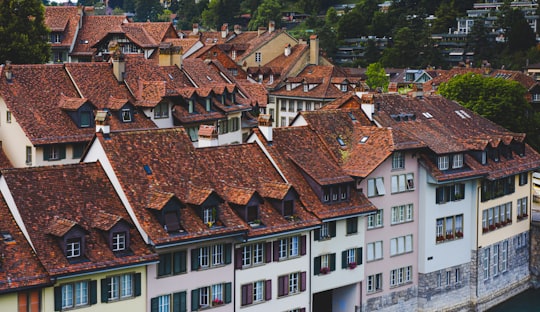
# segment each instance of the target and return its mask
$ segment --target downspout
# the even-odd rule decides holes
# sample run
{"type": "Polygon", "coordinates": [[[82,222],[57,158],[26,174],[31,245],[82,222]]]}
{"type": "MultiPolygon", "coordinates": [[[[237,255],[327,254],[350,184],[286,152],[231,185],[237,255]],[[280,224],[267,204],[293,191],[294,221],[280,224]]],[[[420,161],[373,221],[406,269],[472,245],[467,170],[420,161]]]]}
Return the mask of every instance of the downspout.
{"type": "Polygon", "coordinates": [[[476,224],[475,228],[476,228],[476,260],[476,280],[475,291],[476,295],[475,302],[476,300],[475,306],[479,305],[478,304],[479,290],[478,292],[479,278],[479,273],[480,275],[479,266],[479,248],[480,250],[479,241],[479,230],[478,226],[479,218],[479,211],[481,196],[481,186],[477,186],[477,198],[476,209],[477,215],[476,224]]]}

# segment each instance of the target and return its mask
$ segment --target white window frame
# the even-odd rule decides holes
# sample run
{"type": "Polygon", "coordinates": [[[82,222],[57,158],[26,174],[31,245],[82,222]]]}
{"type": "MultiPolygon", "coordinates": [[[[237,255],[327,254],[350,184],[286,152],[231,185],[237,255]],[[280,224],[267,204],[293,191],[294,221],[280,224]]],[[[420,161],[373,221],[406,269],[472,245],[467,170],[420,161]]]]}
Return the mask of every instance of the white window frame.
{"type": "Polygon", "coordinates": [[[488,280],[490,276],[490,248],[488,247],[484,249],[483,254],[483,272],[484,280],[488,280]]]}
{"type": "Polygon", "coordinates": [[[383,226],[383,210],[381,209],[374,214],[372,214],[368,215],[367,221],[368,223],[368,229],[378,228],[383,226]]]}
{"type": "Polygon", "coordinates": [[[381,291],[383,286],[382,283],[382,273],[376,273],[378,274],[370,275],[367,278],[367,292],[370,293],[381,291]]]}
{"type": "Polygon", "coordinates": [[[437,162],[439,171],[440,170],[445,170],[449,169],[449,156],[447,155],[443,156],[439,156],[437,162]]]}
{"type": "Polygon", "coordinates": [[[385,188],[384,185],[384,179],[381,177],[377,177],[379,178],[368,179],[367,183],[368,189],[368,197],[381,196],[386,194],[385,188]]]}
{"type": "Polygon", "coordinates": [[[130,109],[122,109],[122,113],[121,111],[122,117],[122,121],[125,122],[131,122],[132,120],[132,114],[130,109]]]}
{"type": "Polygon", "coordinates": [[[71,239],[66,242],[66,257],[69,258],[75,258],[81,256],[81,240],[77,238],[75,239],[71,239]]]}
{"type": "Polygon", "coordinates": [[[462,168],[463,166],[463,159],[464,161],[463,155],[462,153],[458,153],[453,155],[452,168],[455,169],[462,168]]]}
{"type": "Polygon", "coordinates": [[[499,245],[497,244],[496,243],[493,247],[492,263],[493,267],[493,276],[497,276],[499,272],[499,245]]]}
{"type": "Polygon", "coordinates": [[[372,242],[367,244],[366,249],[367,249],[366,256],[367,261],[374,261],[378,260],[383,259],[383,242],[382,240],[380,241],[372,242]]]}
{"type": "Polygon", "coordinates": [[[394,152],[392,155],[392,169],[404,169],[405,167],[405,156],[403,152],[401,152],[397,151],[399,152],[394,152]]]}
{"type": "Polygon", "coordinates": [[[126,249],[126,232],[114,232],[112,236],[112,251],[121,251],[126,249]]]}
{"type": "Polygon", "coordinates": [[[404,205],[401,205],[392,207],[391,210],[391,225],[407,222],[413,221],[413,212],[414,212],[413,208],[413,204],[408,204],[404,205]]]}
{"type": "Polygon", "coordinates": [[[391,189],[392,193],[397,193],[414,190],[414,174],[412,173],[406,173],[408,174],[393,175],[391,178],[391,189]]]}

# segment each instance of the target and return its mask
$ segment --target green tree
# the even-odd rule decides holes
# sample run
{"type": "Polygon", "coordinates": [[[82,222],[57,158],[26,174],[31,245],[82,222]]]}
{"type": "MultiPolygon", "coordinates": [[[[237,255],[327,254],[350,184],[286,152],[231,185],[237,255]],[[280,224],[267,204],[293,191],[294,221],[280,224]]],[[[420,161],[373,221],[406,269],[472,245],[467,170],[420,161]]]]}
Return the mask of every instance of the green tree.
{"type": "Polygon", "coordinates": [[[530,144],[534,147],[538,149],[538,129],[540,126],[538,113],[535,113],[531,105],[525,98],[527,92],[526,88],[516,81],[484,76],[471,73],[456,76],[440,86],[438,90],[441,95],[449,99],[454,100],[484,117],[512,131],[522,133],[526,133],[530,144]]]}
{"type": "Polygon", "coordinates": [[[44,7],[40,0],[1,0],[0,5],[0,62],[7,60],[11,61],[15,64],[27,64],[46,63],[50,58],[50,46],[47,42],[49,37],[49,32],[44,23],[44,7]]]}
{"type": "Polygon", "coordinates": [[[386,91],[388,89],[389,79],[383,67],[380,63],[372,63],[367,67],[366,72],[367,79],[366,80],[366,84],[372,89],[381,88],[386,91]]]}
{"type": "Polygon", "coordinates": [[[455,9],[455,5],[453,0],[441,3],[435,14],[436,18],[433,22],[432,28],[431,29],[432,33],[447,33],[449,28],[455,27],[456,23],[456,18],[458,14],[457,10],[455,9]]]}
{"type": "Polygon", "coordinates": [[[507,30],[508,48],[509,50],[514,52],[519,51],[525,51],[532,47],[536,45],[536,37],[534,32],[526,20],[521,10],[513,10],[508,14],[510,15],[508,18],[510,24],[507,30]]]}
{"type": "Polygon", "coordinates": [[[277,24],[279,23],[281,16],[281,11],[282,7],[279,1],[275,0],[264,0],[259,6],[253,17],[248,24],[248,28],[255,31],[259,27],[268,25],[269,21],[273,21],[277,24]]]}
{"type": "Polygon", "coordinates": [[[236,19],[235,17],[239,15],[240,9],[240,1],[232,0],[210,0],[207,8],[203,10],[202,15],[202,20],[205,26],[211,28],[215,29],[219,29],[225,23],[235,23],[236,19]]]}
{"type": "Polygon", "coordinates": [[[140,22],[151,21],[153,22],[158,20],[158,15],[163,13],[163,9],[159,1],[160,0],[136,0],[135,7],[135,20],[140,22]]]}

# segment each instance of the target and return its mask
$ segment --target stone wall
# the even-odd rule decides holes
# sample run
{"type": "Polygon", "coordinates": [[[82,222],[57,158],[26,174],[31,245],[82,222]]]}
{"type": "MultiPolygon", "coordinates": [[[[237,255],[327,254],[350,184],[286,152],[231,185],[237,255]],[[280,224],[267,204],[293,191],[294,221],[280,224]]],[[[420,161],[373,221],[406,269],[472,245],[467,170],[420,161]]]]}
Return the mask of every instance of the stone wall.
{"type": "Polygon", "coordinates": [[[530,267],[531,279],[532,285],[536,288],[540,288],[540,221],[534,221],[531,223],[530,234],[530,248],[531,252],[530,257],[530,267]]]}
{"type": "Polygon", "coordinates": [[[395,289],[397,290],[385,296],[373,297],[367,300],[367,304],[362,305],[362,311],[375,311],[394,312],[413,311],[417,311],[417,296],[418,290],[416,286],[408,286],[410,287],[402,286],[395,289]]]}

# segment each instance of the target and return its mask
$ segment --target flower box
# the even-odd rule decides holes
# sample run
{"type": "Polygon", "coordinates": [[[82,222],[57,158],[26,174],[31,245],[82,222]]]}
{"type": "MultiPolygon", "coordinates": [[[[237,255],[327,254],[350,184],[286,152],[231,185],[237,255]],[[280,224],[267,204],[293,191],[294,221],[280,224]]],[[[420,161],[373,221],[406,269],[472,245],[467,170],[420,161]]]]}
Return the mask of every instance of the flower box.
{"type": "Polygon", "coordinates": [[[489,232],[489,228],[483,228],[482,231],[484,233],[489,232]]]}
{"type": "Polygon", "coordinates": [[[463,233],[461,232],[456,232],[456,237],[459,238],[463,238],[463,233]]]}
{"type": "Polygon", "coordinates": [[[493,223],[493,225],[489,225],[489,230],[491,231],[496,229],[496,227],[493,223]]]}
{"type": "Polygon", "coordinates": [[[441,242],[445,240],[445,237],[443,236],[437,236],[436,239],[437,242],[441,242]]]}
{"type": "Polygon", "coordinates": [[[224,302],[220,299],[216,298],[214,300],[213,298],[212,304],[213,306],[218,305],[222,305],[223,303],[224,302]]]}
{"type": "Polygon", "coordinates": [[[320,269],[320,273],[324,275],[329,273],[330,272],[330,268],[328,267],[323,267],[320,269]]]}
{"type": "Polygon", "coordinates": [[[449,240],[454,238],[454,235],[452,234],[446,234],[446,239],[448,239],[449,240]]]}
{"type": "Polygon", "coordinates": [[[349,269],[353,269],[357,267],[357,263],[355,262],[352,262],[348,263],[348,265],[349,269]]]}

